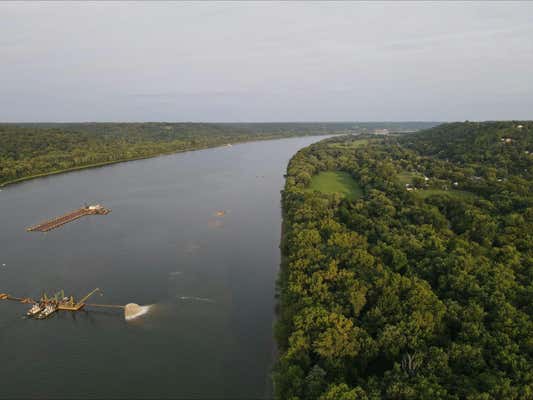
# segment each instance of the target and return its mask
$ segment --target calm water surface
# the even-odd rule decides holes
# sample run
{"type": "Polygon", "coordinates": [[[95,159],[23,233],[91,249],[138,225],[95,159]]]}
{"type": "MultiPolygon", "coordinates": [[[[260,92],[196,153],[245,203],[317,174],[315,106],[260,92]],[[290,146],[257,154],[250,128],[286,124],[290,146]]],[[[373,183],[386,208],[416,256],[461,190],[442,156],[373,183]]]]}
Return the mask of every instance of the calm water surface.
{"type": "Polygon", "coordinates": [[[118,304],[134,303],[154,305],[148,315],[127,323],[118,309],[58,314],[46,321],[23,319],[27,306],[4,301],[0,302],[0,397],[113,397],[258,398],[271,396],[270,375],[274,345],[272,335],[275,280],[279,263],[280,197],[287,162],[297,150],[324,137],[309,137],[250,143],[155,158],[44,178],[5,188],[0,193],[0,292],[38,298],[42,290],[50,292],[65,289],[66,294],[81,297],[97,286],[104,294],[92,296],[91,302],[118,304]],[[85,203],[99,202],[113,210],[110,215],[86,217],[49,233],[26,233],[25,227],[81,206],[85,203]],[[226,210],[226,216],[215,217],[216,210],[226,210]]]}

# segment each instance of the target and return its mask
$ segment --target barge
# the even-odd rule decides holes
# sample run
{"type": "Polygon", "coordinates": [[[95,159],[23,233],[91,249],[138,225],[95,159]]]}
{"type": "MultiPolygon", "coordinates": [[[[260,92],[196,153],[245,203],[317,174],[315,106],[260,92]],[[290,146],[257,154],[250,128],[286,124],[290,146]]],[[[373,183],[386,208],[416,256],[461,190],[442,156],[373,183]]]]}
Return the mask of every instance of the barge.
{"type": "Polygon", "coordinates": [[[36,231],[41,232],[47,232],[54,229],[58,228],[65,224],[73,221],[85,216],[92,215],[107,215],[111,210],[106,208],[99,204],[89,205],[60,216],[30,227],[26,229],[28,232],[32,232],[36,231]]]}

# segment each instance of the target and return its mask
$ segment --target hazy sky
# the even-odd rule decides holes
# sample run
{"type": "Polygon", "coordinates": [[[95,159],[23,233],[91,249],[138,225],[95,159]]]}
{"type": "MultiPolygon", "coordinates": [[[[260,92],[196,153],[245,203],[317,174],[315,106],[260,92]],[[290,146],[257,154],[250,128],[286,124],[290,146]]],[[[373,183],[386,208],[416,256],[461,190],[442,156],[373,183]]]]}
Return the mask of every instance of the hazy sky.
{"type": "Polygon", "coordinates": [[[334,2],[282,3],[183,2],[91,3],[0,2],[0,121],[316,121],[533,119],[533,2],[362,3],[334,2]]]}

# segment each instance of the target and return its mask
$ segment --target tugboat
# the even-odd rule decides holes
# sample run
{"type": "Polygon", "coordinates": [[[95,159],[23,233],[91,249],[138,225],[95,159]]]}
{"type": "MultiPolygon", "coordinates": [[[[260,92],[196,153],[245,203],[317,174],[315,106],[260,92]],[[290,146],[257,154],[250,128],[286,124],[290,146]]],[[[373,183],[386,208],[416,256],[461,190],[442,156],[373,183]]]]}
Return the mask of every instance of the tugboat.
{"type": "Polygon", "coordinates": [[[53,304],[49,303],[45,306],[45,308],[35,317],[38,319],[45,319],[49,317],[52,314],[57,311],[57,306],[53,304]]]}
{"type": "Polygon", "coordinates": [[[34,317],[43,311],[44,307],[40,304],[39,303],[35,303],[27,312],[26,315],[29,317],[34,317]]]}

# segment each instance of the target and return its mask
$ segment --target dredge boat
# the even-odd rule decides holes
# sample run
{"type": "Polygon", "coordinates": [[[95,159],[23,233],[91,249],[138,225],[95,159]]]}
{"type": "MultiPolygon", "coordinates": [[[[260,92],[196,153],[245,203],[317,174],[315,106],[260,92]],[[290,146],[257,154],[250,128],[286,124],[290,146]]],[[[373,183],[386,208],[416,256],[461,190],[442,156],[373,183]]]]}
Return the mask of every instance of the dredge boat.
{"type": "Polygon", "coordinates": [[[15,297],[5,293],[0,293],[0,300],[8,300],[18,302],[24,304],[31,304],[31,308],[25,313],[28,317],[36,319],[46,319],[58,311],[77,312],[83,310],[86,306],[93,307],[98,307],[120,309],[125,310],[125,318],[131,313],[130,306],[135,306],[139,307],[138,305],[131,303],[126,306],[109,304],[90,304],[86,302],[92,295],[101,290],[98,287],[77,302],[73,296],[65,296],[63,289],[50,298],[45,292],[38,301],[28,297],[24,298],[15,297]]]}
{"type": "Polygon", "coordinates": [[[72,296],[69,297],[65,296],[64,291],[58,292],[52,297],[47,296],[45,292],[38,302],[31,300],[29,301],[33,304],[26,314],[29,317],[37,319],[45,319],[49,317],[57,311],[79,311],[84,308],[86,300],[92,295],[101,289],[96,288],[77,303],[72,296]]]}

